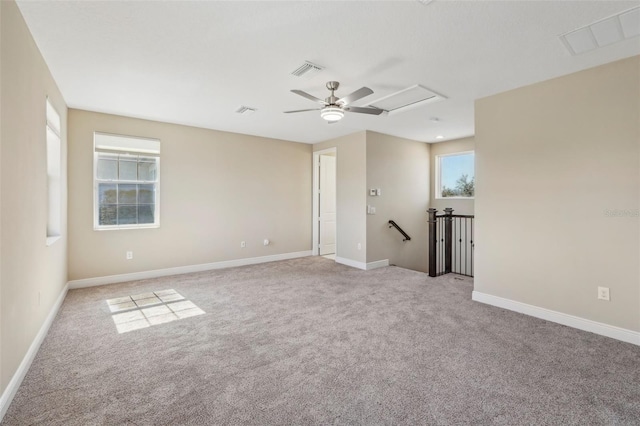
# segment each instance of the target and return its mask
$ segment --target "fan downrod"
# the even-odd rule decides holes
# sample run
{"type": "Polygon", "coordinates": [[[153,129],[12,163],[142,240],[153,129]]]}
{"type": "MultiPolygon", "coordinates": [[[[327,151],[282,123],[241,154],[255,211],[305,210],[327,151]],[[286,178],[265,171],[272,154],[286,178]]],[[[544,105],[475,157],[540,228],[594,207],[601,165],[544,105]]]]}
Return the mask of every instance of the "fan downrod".
{"type": "Polygon", "coordinates": [[[335,105],[339,98],[338,98],[334,95],[334,91],[338,89],[339,85],[339,82],[335,81],[330,81],[326,83],[326,85],[327,89],[331,91],[331,92],[330,96],[325,99],[325,102],[330,105],[335,105]]]}

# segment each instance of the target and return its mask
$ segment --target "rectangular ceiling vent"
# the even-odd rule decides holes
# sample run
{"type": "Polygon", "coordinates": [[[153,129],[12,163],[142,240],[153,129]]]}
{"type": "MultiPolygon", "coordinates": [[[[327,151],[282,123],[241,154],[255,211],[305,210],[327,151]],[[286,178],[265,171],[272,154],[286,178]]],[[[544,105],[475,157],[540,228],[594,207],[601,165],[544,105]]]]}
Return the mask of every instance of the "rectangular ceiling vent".
{"type": "Polygon", "coordinates": [[[405,111],[431,103],[441,101],[447,99],[442,95],[438,94],[418,84],[379,99],[369,104],[369,106],[375,107],[387,111],[390,115],[405,111]]]}
{"type": "Polygon", "coordinates": [[[558,36],[571,55],[577,55],[627,39],[640,35],[640,7],[636,7],[631,9],[558,36]]]}
{"type": "Polygon", "coordinates": [[[245,106],[240,106],[235,112],[237,113],[246,115],[253,114],[256,110],[257,109],[245,106]]]}
{"type": "Polygon", "coordinates": [[[292,70],[291,74],[298,77],[309,77],[314,75],[323,70],[323,67],[312,63],[306,60],[303,64],[293,71],[292,70]]]}

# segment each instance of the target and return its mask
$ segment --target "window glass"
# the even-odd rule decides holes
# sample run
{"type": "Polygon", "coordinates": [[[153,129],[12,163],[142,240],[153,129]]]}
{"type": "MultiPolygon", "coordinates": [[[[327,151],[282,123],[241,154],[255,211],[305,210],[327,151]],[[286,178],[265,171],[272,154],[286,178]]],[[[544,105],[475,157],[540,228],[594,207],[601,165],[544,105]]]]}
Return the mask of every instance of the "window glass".
{"type": "Polygon", "coordinates": [[[118,204],[135,204],[137,200],[137,186],[134,184],[118,184],[118,204]]]}
{"type": "Polygon", "coordinates": [[[154,185],[150,185],[146,184],[147,185],[138,185],[138,204],[152,204],[155,198],[154,193],[154,185]]]}
{"type": "Polygon", "coordinates": [[[138,204],[138,223],[142,223],[146,224],[150,223],[154,223],[154,212],[155,206],[152,204],[138,204]]]}
{"type": "Polygon", "coordinates": [[[127,136],[110,135],[94,133],[95,175],[95,200],[94,215],[95,229],[109,229],[147,227],[159,226],[158,205],[159,181],[159,154],[160,144],[158,140],[145,139],[127,136]],[[135,153],[137,149],[141,150],[140,154],[135,153]]]}
{"type": "Polygon", "coordinates": [[[437,182],[439,186],[437,189],[437,196],[441,198],[453,197],[460,198],[474,198],[475,191],[474,152],[468,152],[459,154],[438,156],[437,182]]]}
{"type": "Polygon", "coordinates": [[[142,161],[138,163],[138,179],[141,181],[154,181],[155,179],[156,171],[155,162],[142,161]]]}
{"type": "Polygon", "coordinates": [[[119,180],[133,181],[137,180],[137,161],[131,161],[120,159],[119,162],[119,180]]]}
{"type": "Polygon", "coordinates": [[[62,167],[61,144],[61,120],[59,115],[47,98],[46,103],[46,120],[45,133],[47,164],[47,183],[48,187],[47,196],[48,207],[47,230],[46,234],[47,240],[47,245],[51,244],[61,236],[62,212],[62,167]]]}
{"type": "Polygon", "coordinates": [[[97,165],[97,175],[98,179],[111,180],[118,180],[118,164],[117,159],[105,158],[99,158],[97,165]]]}
{"type": "Polygon", "coordinates": [[[118,205],[118,224],[137,224],[137,205],[118,205]]]}

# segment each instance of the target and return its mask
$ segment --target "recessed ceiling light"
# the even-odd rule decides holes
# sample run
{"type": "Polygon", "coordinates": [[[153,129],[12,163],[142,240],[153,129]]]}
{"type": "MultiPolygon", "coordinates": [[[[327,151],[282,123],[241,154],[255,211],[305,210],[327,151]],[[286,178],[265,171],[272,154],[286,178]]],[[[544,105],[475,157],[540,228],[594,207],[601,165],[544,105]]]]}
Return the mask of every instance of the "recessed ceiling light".
{"type": "Polygon", "coordinates": [[[445,137],[442,135],[438,135],[437,134],[436,139],[442,139],[445,137]]]}

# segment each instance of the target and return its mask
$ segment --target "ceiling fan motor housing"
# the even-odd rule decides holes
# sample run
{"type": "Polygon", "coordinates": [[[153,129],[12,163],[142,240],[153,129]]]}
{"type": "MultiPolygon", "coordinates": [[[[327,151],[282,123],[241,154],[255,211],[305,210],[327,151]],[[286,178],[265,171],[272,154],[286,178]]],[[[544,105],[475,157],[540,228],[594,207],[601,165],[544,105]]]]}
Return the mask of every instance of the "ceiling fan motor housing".
{"type": "Polygon", "coordinates": [[[333,91],[337,90],[339,86],[339,82],[335,81],[330,81],[326,83],[326,86],[328,90],[333,91]]]}

